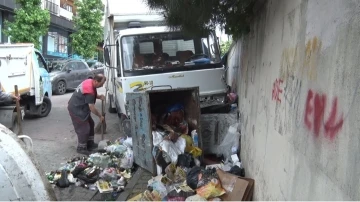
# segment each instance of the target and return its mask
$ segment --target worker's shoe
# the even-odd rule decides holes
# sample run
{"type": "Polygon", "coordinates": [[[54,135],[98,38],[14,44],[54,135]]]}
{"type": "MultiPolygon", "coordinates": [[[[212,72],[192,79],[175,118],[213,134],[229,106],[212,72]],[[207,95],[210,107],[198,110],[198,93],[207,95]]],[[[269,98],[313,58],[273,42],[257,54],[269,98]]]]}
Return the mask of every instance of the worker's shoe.
{"type": "Polygon", "coordinates": [[[85,155],[90,155],[91,153],[91,151],[90,151],[86,148],[81,147],[77,147],[77,153],[85,155]]]}
{"type": "Polygon", "coordinates": [[[98,148],[98,144],[93,141],[88,141],[87,145],[87,149],[90,151],[96,150],[98,148]]]}

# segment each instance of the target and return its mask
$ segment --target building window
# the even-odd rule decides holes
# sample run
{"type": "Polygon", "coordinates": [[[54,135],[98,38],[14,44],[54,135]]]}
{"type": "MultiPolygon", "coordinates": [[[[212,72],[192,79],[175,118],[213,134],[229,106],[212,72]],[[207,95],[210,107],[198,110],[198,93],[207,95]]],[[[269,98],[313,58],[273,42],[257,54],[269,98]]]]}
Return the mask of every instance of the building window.
{"type": "Polygon", "coordinates": [[[71,5],[65,4],[63,6],[64,9],[70,12],[74,11],[73,10],[73,7],[71,5]]]}
{"type": "Polygon", "coordinates": [[[68,57],[68,38],[59,34],[60,33],[54,32],[48,32],[48,33],[47,54],[49,55],[63,57],[68,57]]]}

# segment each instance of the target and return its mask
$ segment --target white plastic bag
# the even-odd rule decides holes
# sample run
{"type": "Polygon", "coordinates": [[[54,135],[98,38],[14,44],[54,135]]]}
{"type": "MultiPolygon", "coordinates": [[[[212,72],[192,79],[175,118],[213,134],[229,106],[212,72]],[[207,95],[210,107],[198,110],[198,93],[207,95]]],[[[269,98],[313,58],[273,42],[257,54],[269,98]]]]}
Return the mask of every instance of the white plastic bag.
{"type": "Polygon", "coordinates": [[[177,141],[176,140],[175,145],[181,152],[181,154],[183,154],[185,150],[186,146],[186,140],[184,138],[180,137],[179,137],[177,141]]]}
{"type": "Polygon", "coordinates": [[[230,158],[233,152],[234,148],[238,148],[239,146],[239,142],[240,134],[237,129],[239,124],[240,123],[235,123],[229,127],[228,131],[225,137],[221,143],[217,148],[217,152],[215,152],[219,155],[223,154],[225,158],[228,159],[230,158]]]}
{"type": "Polygon", "coordinates": [[[163,137],[161,132],[157,131],[153,131],[152,133],[153,139],[153,144],[154,146],[158,146],[163,140],[163,137]]]}
{"type": "Polygon", "coordinates": [[[106,139],[101,141],[98,143],[98,149],[103,149],[107,147],[108,145],[109,140],[106,139]]]}
{"type": "Polygon", "coordinates": [[[123,143],[123,145],[129,148],[132,148],[133,146],[132,141],[132,137],[127,137],[127,138],[123,143]]]}
{"type": "Polygon", "coordinates": [[[126,153],[125,151],[124,156],[120,161],[120,167],[126,169],[132,168],[133,166],[134,158],[133,154],[133,150],[132,149],[128,147],[126,153]]]}
{"type": "Polygon", "coordinates": [[[182,153],[180,149],[178,149],[174,143],[168,140],[163,140],[159,145],[164,152],[170,157],[172,163],[177,163],[178,155],[180,155],[182,153]]]}
{"type": "Polygon", "coordinates": [[[155,192],[156,190],[159,194],[161,199],[165,198],[166,197],[168,193],[166,188],[162,182],[158,181],[155,181],[149,185],[148,186],[152,187],[155,192]]]}
{"type": "Polygon", "coordinates": [[[115,153],[116,151],[116,153],[123,154],[127,149],[127,147],[123,145],[112,144],[114,145],[110,145],[105,148],[107,152],[115,153]]]}

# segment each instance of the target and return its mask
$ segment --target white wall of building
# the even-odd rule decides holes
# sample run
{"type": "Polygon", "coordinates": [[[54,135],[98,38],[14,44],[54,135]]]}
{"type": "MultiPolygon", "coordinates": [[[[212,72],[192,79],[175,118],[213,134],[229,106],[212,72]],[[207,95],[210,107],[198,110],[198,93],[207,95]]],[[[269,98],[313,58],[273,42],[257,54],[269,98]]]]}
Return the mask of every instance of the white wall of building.
{"type": "Polygon", "coordinates": [[[241,113],[241,130],[242,136],[241,157],[248,176],[255,179],[255,200],[360,200],[360,194],[360,168],[360,104],[360,42],[360,1],[352,0],[268,0],[253,22],[251,28],[252,32],[234,47],[235,56],[230,59],[232,66],[239,66],[238,79],[239,108],[241,113]],[[234,58],[240,58],[239,62],[234,58]]]}

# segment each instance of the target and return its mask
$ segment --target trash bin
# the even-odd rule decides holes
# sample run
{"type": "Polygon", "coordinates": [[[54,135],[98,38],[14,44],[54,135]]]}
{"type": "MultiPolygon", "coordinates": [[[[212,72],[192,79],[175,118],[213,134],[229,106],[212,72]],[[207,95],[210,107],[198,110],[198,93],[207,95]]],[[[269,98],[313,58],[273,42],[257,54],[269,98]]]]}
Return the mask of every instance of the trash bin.
{"type": "Polygon", "coordinates": [[[202,148],[200,116],[199,87],[193,87],[191,88],[164,89],[160,90],[152,90],[141,92],[127,93],[126,99],[127,101],[127,109],[130,114],[131,133],[133,142],[134,162],[141,167],[150,172],[155,176],[157,172],[155,160],[152,154],[153,148],[152,125],[152,115],[160,111],[165,107],[179,103],[184,107],[185,117],[186,120],[192,120],[191,125],[189,123],[189,134],[192,130],[196,130],[198,137],[198,147],[202,148]]]}

